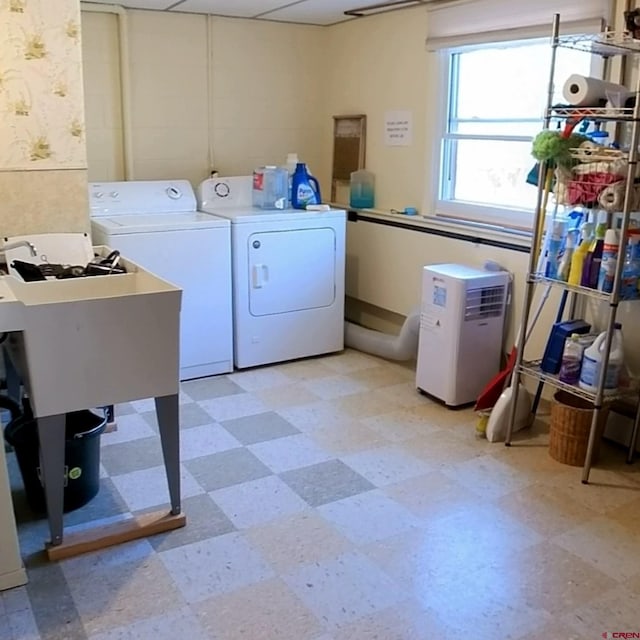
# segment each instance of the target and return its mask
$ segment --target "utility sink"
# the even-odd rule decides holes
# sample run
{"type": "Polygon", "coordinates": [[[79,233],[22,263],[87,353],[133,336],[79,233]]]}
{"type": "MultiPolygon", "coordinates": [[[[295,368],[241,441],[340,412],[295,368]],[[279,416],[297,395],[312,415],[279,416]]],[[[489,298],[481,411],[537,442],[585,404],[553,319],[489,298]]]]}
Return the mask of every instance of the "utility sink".
{"type": "MultiPolygon", "coordinates": [[[[80,409],[178,393],[179,321],[181,290],[130,261],[121,259],[128,273],[62,280],[24,282],[8,275],[0,283],[0,326],[1,330],[22,330],[22,335],[11,334],[8,347],[22,378],[26,381],[36,416],[57,415],[80,409]],[[4,329],[6,304],[21,311],[13,322],[22,325],[4,329]]],[[[96,254],[106,256],[111,251],[105,247],[96,247],[96,254]]]]}

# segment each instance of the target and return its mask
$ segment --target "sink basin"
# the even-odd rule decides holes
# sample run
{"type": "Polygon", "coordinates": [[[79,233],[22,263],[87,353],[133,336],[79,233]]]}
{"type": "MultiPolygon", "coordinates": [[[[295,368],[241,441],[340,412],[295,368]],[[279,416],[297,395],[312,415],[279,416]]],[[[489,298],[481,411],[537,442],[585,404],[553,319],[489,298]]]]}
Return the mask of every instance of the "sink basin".
{"type": "Polygon", "coordinates": [[[14,301],[22,311],[20,322],[23,334],[12,334],[9,343],[11,355],[29,390],[35,416],[47,416],[109,404],[115,404],[141,398],[171,395],[178,392],[179,321],[181,290],[129,261],[122,259],[128,273],[64,280],[55,280],[26,283],[8,275],[0,292],[8,292],[6,299],[14,301]]]}
{"type": "Polygon", "coordinates": [[[80,278],[27,282],[23,281],[11,276],[6,276],[6,287],[12,297],[28,307],[38,305],[58,305],[62,303],[105,299],[170,291],[176,288],[125,260],[121,260],[121,264],[127,265],[128,273],[80,278]]]}

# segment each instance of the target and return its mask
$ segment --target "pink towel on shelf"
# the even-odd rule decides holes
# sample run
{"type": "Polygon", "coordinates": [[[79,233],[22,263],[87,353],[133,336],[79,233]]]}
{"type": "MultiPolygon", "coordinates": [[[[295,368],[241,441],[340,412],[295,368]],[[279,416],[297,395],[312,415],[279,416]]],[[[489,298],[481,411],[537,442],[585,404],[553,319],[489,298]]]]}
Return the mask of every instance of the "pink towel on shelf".
{"type": "Polygon", "coordinates": [[[611,184],[622,181],[623,177],[617,174],[601,172],[591,172],[593,173],[575,174],[573,178],[569,181],[567,189],[567,200],[570,205],[589,205],[597,203],[600,194],[604,188],[611,184]]]}

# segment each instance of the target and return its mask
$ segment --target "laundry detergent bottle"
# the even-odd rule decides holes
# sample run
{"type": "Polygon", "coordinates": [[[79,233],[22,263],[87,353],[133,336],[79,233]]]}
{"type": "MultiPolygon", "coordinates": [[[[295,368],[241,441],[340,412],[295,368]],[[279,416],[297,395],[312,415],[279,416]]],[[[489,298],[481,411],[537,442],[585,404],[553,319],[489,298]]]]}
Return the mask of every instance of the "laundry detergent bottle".
{"type": "Polygon", "coordinates": [[[295,171],[292,178],[292,192],[291,199],[292,207],[298,209],[304,209],[309,205],[313,205],[322,204],[319,181],[309,173],[305,163],[297,163],[295,171]]]}

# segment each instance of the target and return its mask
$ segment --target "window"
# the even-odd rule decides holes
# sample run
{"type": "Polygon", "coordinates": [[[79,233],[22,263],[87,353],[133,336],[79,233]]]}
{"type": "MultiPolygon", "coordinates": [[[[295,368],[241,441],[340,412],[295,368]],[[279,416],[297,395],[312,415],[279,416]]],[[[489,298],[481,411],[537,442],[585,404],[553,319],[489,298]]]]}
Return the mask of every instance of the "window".
{"type": "MultiPolygon", "coordinates": [[[[531,155],[532,138],[543,128],[542,114],[546,105],[551,51],[548,39],[466,47],[441,51],[446,70],[448,104],[442,126],[437,215],[483,222],[505,226],[530,228],[537,192],[526,180],[535,162],[531,155]]],[[[591,74],[592,56],[585,52],[557,49],[554,102],[562,102],[562,84],[571,73],[591,74]]]]}

